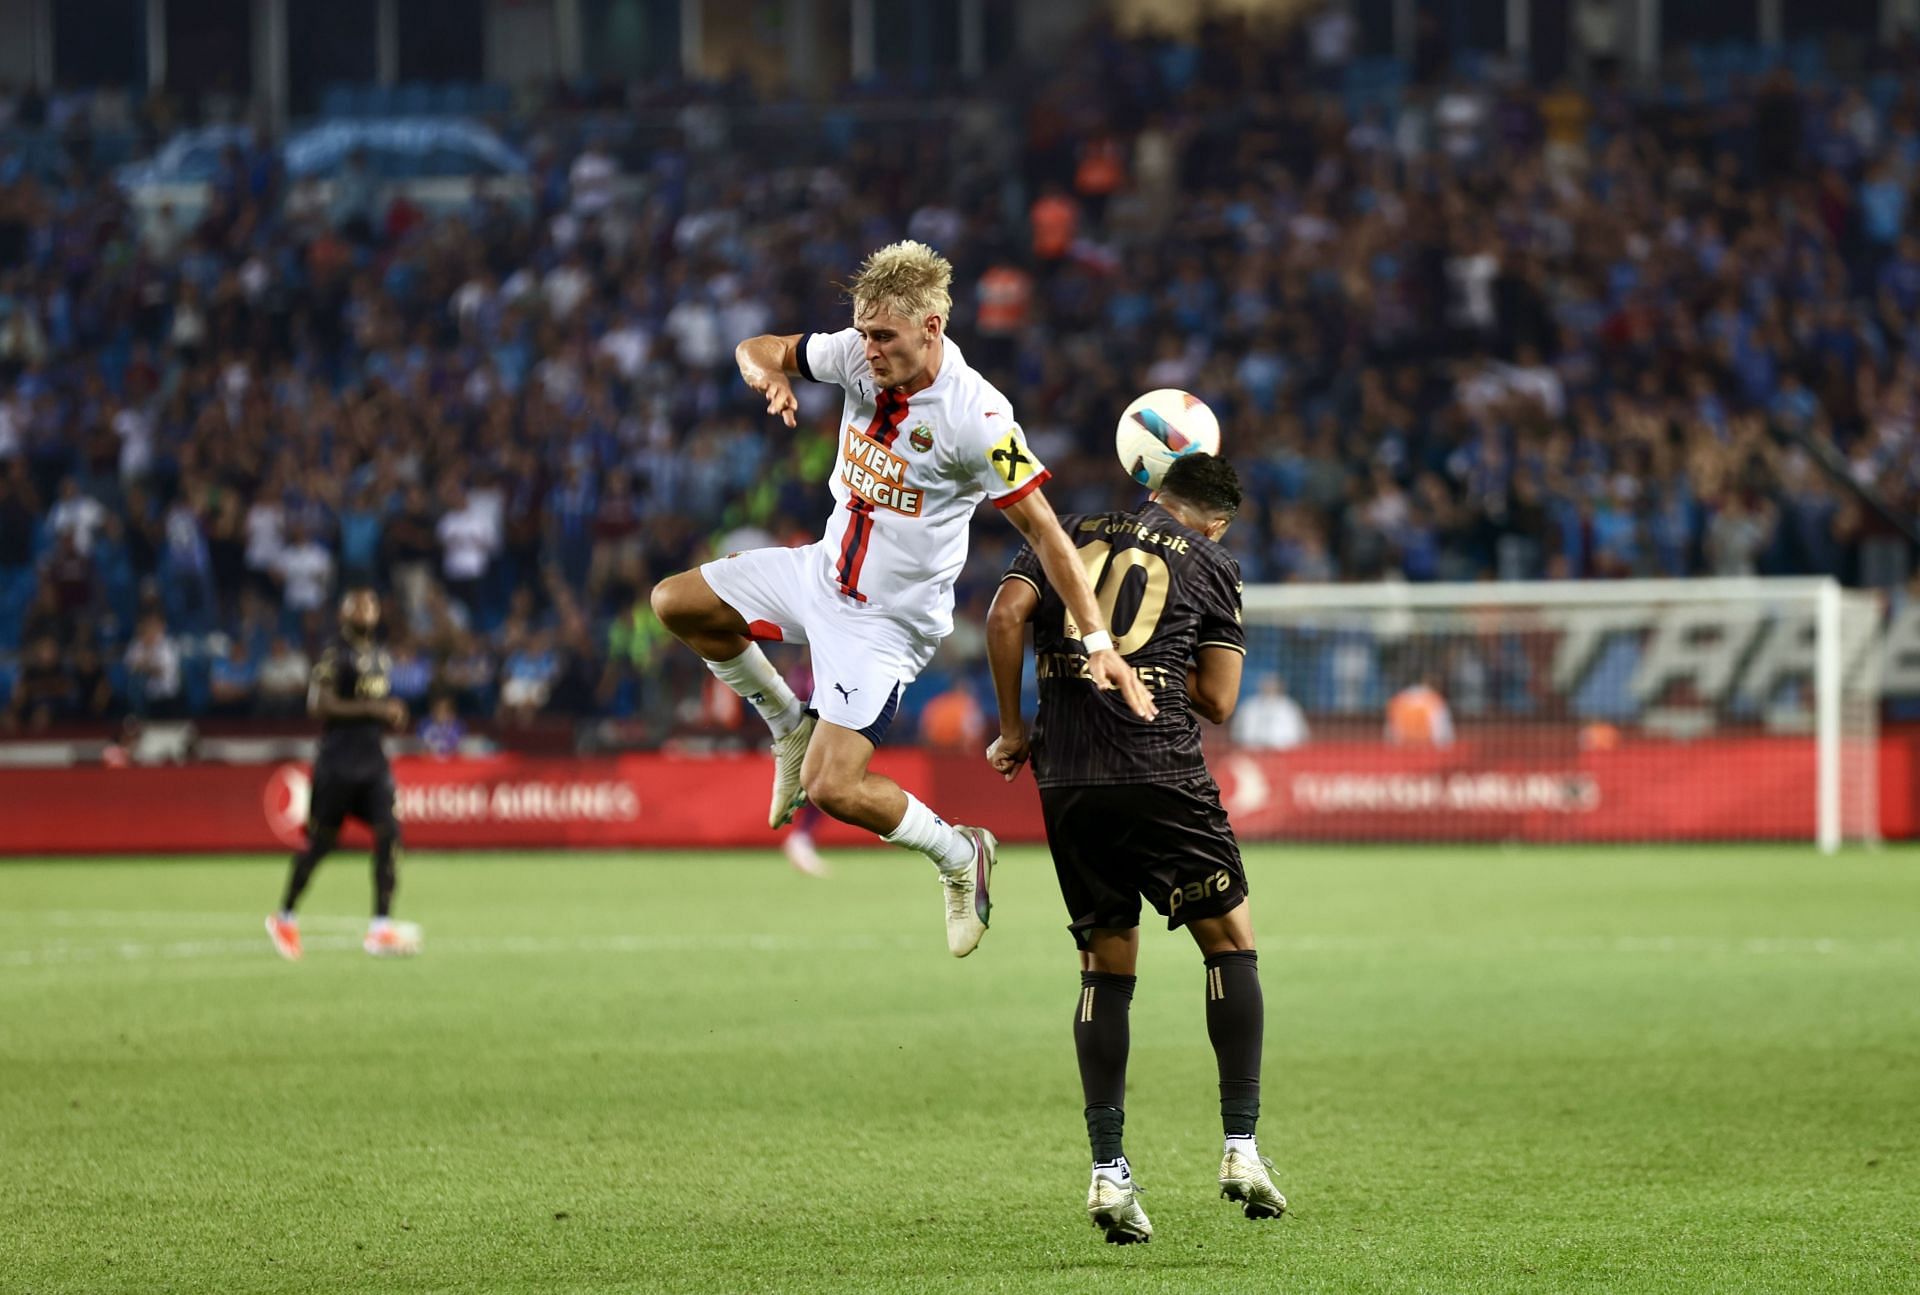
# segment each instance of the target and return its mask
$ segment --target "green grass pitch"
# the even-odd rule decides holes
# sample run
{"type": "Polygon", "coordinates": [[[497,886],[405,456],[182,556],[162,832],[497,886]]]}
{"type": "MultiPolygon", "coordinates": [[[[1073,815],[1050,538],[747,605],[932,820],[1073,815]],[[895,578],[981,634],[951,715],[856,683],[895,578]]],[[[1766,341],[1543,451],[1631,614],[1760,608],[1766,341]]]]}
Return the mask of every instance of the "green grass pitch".
{"type": "Polygon", "coordinates": [[[1803,849],[1259,849],[1249,851],[1268,1011],[1263,1142],[1296,1215],[1254,1225],[1217,1197],[1218,1119],[1198,960],[1187,938],[1148,930],[1134,1012],[1128,1144],[1158,1234],[1150,1247],[1107,1248],[1084,1220],[1086,1153],[1069,1026],[1078,986],[1050,869],[1039,850],[1009,850],[1001,863],[993,932],[969,961],[946,956],[931,869],[892,851],[841,854],[833,879],[813,882],[767,854],[411,856],[403,865],[401,911],[427,928],[423,958],[376,963],[357,949],[369,878],[363,856],[330,860],[309,899],[304,963],[274,959],[258,924],[282,881],[282,860],[0,862],[0,1292],[1010,1291],[1883,1291],[1920,1289],[1920,860],[1905,848],[1824,860],[1803,849]]]}

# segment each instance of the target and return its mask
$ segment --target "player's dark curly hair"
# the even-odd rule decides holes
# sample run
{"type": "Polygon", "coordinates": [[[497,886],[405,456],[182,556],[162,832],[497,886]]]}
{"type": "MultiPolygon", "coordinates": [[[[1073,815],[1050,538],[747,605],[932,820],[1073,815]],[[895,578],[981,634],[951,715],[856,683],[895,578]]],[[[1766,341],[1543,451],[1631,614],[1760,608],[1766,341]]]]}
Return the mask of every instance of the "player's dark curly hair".
{"type": "Polygon", "coordinates": [[[1235,516],[1242,501],[1242,492],[1236,471],[1227,460],[1213,455],[1192,453],[1174,459],[1163,479],[1161,490],[1162,496],[1172,496],[1213,515],[1231,520],[1235,516]]]}

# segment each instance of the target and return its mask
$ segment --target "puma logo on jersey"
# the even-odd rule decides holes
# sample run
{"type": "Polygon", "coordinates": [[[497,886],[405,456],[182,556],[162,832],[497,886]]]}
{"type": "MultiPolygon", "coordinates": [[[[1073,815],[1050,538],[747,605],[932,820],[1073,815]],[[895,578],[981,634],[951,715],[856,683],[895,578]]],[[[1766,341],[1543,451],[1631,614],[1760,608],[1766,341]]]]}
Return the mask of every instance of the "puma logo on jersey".
{"type": "Polygon", "coordinates": [[[844,703],[850,703],[851,695],[859,690],[858,687],[850,689],[836,683],[831,685],[835,690],[841,694],[844,703]]]}

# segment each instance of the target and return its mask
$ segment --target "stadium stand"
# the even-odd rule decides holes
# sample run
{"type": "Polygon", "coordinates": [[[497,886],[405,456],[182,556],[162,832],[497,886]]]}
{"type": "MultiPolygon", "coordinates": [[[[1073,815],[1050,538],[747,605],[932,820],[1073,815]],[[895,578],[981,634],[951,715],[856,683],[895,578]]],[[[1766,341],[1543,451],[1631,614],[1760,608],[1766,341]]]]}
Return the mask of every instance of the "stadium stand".
{"type": "MultiPolygon", "coordinates": [[[[1127,494],[1108,449],[1112,417],[1141,388],[1183,386],[1214,406],[1252,495],[1230,541],[1250,581],[1835,573],[1851,583],[1904,590],[1920,476],[1920,246],[1911,208],[1920,137],[1912,45],[1882,53],[1858,90],[1829,77],[1821,47],[1697,46],[1661,91],[1528,83],[1496,63],[1454,68],[1355,58],[1329,76],[1297,34],[1269,40],[1217,23],[1191,44],[1093,31],[1048,72],[928,102],[879,91],[831,108],[756,101],[744,86],[654,89],[514,109],[497,86],[330,87],[322,114],[339,122],[483,115],[531,159],[525,182],[430,205],[397,182],[407,163],[354,152],[328,174],[290,179],[279,149],[236,139],[220,150],[198,213],[114,182],[101,165],[128,152],[123,134],[94,136],[86,97],[7,96],[0,233],[0,721],[15,729],[110,725],[121,713],[282,714],[266,678],[317,647],[343,582],[371,579],[388,595],[410,686],[482,719],[506,682],[547,716],[628,718],[653,741],[702,724],[698,663],[664,648],[644,597],[652,579],[712,552],[810,537],[824,515],[836,396],[807,393],[798,436],[768,421],[732,371],[732,342],[771,328],[833,327],[845,313],[830,284],[881,241],[922,237],[957,264],[955,338],[1013,397],[1063,512],[1109,506],[1127,494]]],[[[1009,554],[1002,527],[981,529],[960,596],[975,621],[1009,554]]],[[[977,633],[962,633],[940,663],[943,676],[984,688],[977,633]]],[[[166,124],[135,110],[134,132],[152,153],[166,124]]],[[[441,156],[414,173],[463,171],[441,156]]]]}

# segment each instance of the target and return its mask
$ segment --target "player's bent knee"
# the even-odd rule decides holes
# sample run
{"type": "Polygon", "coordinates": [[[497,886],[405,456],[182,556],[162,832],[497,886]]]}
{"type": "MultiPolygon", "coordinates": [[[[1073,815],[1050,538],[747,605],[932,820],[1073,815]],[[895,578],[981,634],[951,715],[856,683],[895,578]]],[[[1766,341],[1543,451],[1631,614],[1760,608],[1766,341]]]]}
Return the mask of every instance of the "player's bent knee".
{"type": "Polygon", "coordinates": [[[699,585],[704,583],[693,580],[693,573],[683,572],[661,581],[651,590],[650,603],[653,611],[663,624],[673,631],[699,628],[700,611],[699,585]]]}
{"type": "Polygon", "coordinates": [[[1209,957],[1223,953],[1256,950],[1249,904],[1243,899],[1229,912],[1217,917],[1195,919],[1186,924],[1203,957],[1209,957]]]}
{"type": "Polygon", "coordinates": [[[836,818],[843,818],[854,810],[857,800],[858,780],[848,778],[838,771],[816,772],[804,780],[805,790],[809,801],[824,813],[836,818]]]}

